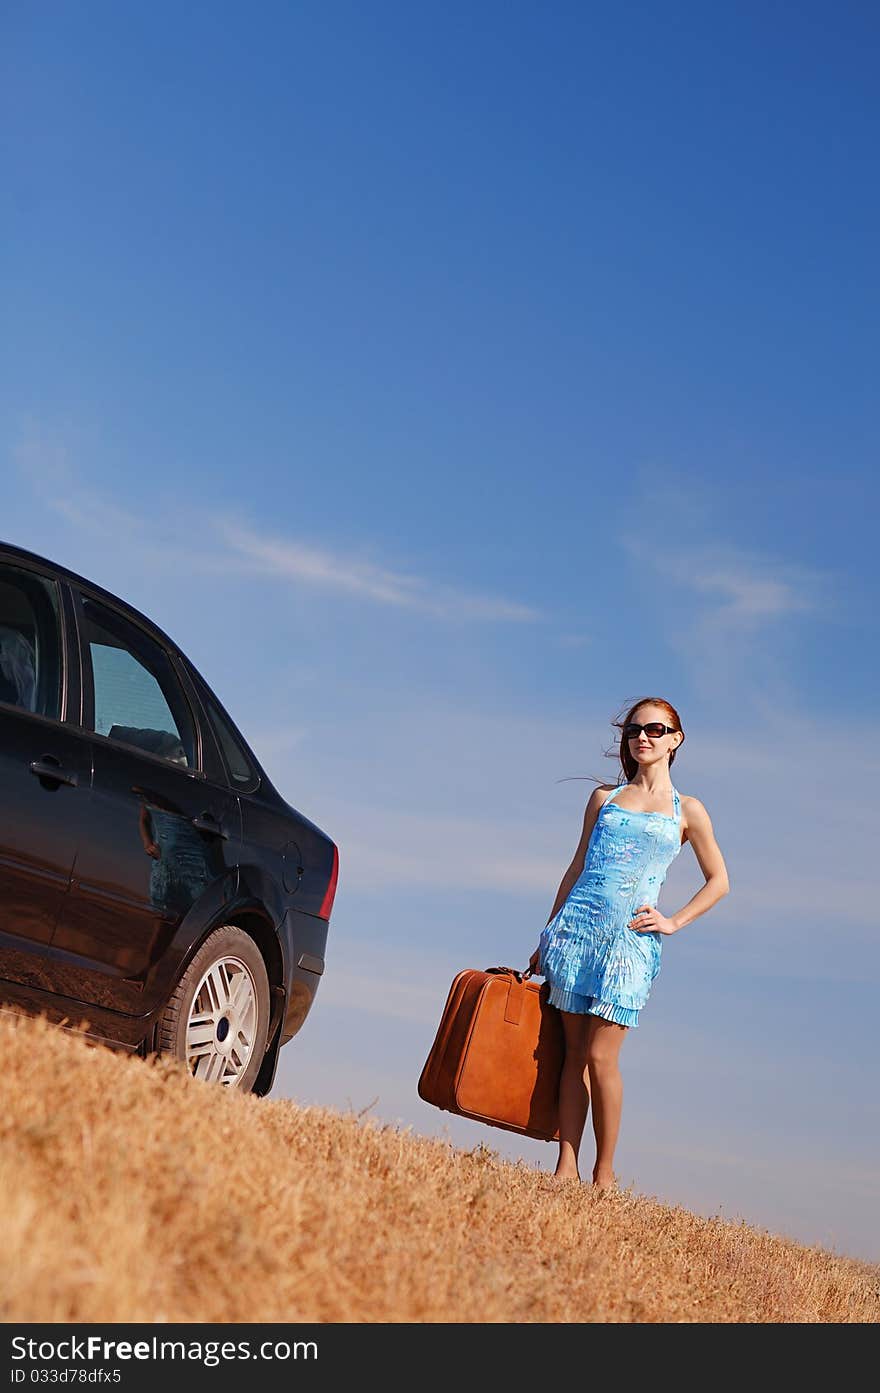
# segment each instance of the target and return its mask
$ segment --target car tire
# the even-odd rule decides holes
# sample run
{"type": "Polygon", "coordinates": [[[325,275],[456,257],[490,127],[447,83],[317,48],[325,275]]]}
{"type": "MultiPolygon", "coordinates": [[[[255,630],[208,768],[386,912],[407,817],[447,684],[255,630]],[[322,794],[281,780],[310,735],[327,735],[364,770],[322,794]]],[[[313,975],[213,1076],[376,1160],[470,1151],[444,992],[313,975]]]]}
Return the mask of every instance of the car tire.
{"type": "Polygon", "coordinates": [[[270,990],[265,962],[254,940],[237,926],[224,925],[208,935],[180,978],[159,1019],[157,1035],[157,1053],[170,1054],[188,1064],[192,1076],[249,1093],[258,1076],[266,1049],[270,1012],[270,990]]]}

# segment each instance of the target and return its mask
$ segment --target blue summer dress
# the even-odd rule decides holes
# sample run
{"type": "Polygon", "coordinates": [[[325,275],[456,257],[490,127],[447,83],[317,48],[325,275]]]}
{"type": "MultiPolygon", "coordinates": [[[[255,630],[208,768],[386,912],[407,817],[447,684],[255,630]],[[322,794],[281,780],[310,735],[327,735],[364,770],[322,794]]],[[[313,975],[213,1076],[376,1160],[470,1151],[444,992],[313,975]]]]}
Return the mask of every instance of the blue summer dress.
{"type": "Polygon", "coordinates": [[[549,1002],[564,1011],[593,1014],[628,1027],[637,1027],[640,1009],[645,1005],[653,981],[660,969],[661,936],[658,932],[640,933],[628,926],[637,908],[644,904],[655,906],[669,866],[681,848],[681,805],[678,791],[672,788],[674,815],[630,811],[613,802],[626,783],[619,785],[600,807],[586,853],[584,869],[560,909],[540,934],[539,971],[549,983],[549,1002]]]}

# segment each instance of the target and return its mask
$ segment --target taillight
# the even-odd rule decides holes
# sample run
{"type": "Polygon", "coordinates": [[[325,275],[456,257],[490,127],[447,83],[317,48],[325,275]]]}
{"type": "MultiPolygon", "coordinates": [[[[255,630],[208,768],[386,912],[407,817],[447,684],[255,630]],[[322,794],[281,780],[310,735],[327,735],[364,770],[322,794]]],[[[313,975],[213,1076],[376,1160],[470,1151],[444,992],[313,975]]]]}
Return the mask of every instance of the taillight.
{"type": "Polygon", "coordinates": [[[318,912],[319,917],[329,919],[331,913],[337,887],[339,863],[338,848],[334,843],[332,869],[329,883],[318,912]]]}

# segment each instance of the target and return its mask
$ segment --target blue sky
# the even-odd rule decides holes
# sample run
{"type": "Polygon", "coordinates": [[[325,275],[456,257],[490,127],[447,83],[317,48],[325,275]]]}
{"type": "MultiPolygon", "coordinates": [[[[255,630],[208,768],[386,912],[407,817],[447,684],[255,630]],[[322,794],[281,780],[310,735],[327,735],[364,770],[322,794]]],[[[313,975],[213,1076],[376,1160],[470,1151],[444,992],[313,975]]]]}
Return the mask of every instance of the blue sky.
{"type": "MultiPolygon", "coordinates": [[[[0,414],[3,537],[70,566],[143,607],[188,651],[238,720],[286,797],[340,842],[341,876],[320,996],[304,1032],[284,1053],[275,1094],[341,1107],[551,1166],[555,1149],[436,1113],[415,1092],[451,978],[461,967],[528,962],[578,838],[590,774],[614,780],[611,720],[628,701],[649,693],[673,700],[687,731],[674,782],[706,803],[731,874],[731,896],[668,942],[649,1005],[622,1048],[625,1100],[617,1173],[642,1192],[880,1261],[876,1007],[880,976],[873,850],[880,754],[869,726],[877,672],[877,182],[876,11],[867,5],[701,6],[263,4],[259,7],[12,3],[7,12],[2,79],[5,199],[0,414]]],[[[701,883],[687,847],[671,869],[660,907],[674,913],[701,883]]]]}

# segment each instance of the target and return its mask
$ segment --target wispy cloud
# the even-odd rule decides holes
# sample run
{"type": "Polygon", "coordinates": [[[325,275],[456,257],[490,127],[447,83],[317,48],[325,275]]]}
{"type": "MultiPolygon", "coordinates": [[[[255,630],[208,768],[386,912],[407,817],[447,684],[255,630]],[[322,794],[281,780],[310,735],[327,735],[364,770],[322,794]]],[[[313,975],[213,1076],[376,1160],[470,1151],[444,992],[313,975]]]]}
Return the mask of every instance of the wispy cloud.
{"type": "MultiPolygon", "coordinates": [[[[165,499],[156,499],[149,513],[140,513],[119,503],[114,497],[93,487],[73,466],[68,449],[33,422],[22,434],[12,452],[15,465],[41,503],[64,522],[65,558],[58,552],[52,559],[65,560],[76,569],[76,555],[85,549],[90,558],[89,578],[98,579],[97,571],[124,556],[127,563],[135,560],[146,568],[160,562],[165,573],[224,572],[229,566],[211,548],[193,541],[192,530],[165,499]]],[[[45,518],[41,518],[40,533],[45,533],[45,518]]]]}
{"type": "Polygon", "coordinates": [[[566,842],[554,845],[546,834],[537,838],[534,827],[505,818],[500,808],[484,819],[453,814],[446,816],[419,815],[374,804],[359,804],[347,800],[331,814],[335,837],[345,849],[345,878],[352,891],[419,888],[433,894],[454,887],[455,893],[483,890],[540,895],[551,900],[571,853],[566,842]],[[549,843],[543,853],[534,849],[536,840],[549,843]]]}
{"type": "Polygon", "coordinates": [[[319,541],[273,536],[220,515],[211,518],[195,540],[192,527],[181,516],[181,510],[166,497],[145,517],[89,486],[72,467],[67,450],[39,427],[31,426],[23,435],[14,451],[17,465],[43,503],[80,534],[102,537],[109,551],[122,546],[129,558],[134,553],[185,574],[215,572],[274,576],[298,586],[344,595],[372,604],[419,612],[437,619],[469,622],[532,623],[541,618],[540,611],[533,606],[451,585],[388,566],[364,555],[368,542],[363,543],[360,557],[319,541]]]}
{"type": "Polygon", "coordinates": [[[457,589],[441,583],[432,583],[416,575],[390,569],[371,561],[352,557],[302,540],[272,538],[232,523],[218,520],[216,526],[226,545],[234,549],[252,572],[279,576],[317,588],[343,593],[383,605],[417,610],[444,619],[489,620],[508,622],[527,622],[536,620],[540,613],[533,607],[457,589]]]}
{"type": "Polygon", "coordinates": [[[424,985],[428,967],[424,962],[407,977],[398,971],[376,971],[374,955],[372,962],[362,955],[362,959],[347,959],[345,966],[332,965],[321,985],[321,1003],[376,1015],[383,1019],[392,1018],[428,1026],[436,1022],[442,1003],[442,988],[439,984],[445,983],[445,977],[438,973],[430,985],[424,985]]]}
{"type": "Polygon", "coordinates": [[[695,689],[705,700],[724,698],[755,708],[792,701],[791,646],[797,621],[826,622],[839,611],[840,578],[833,573],[731,545],[721,540],[658,550],[641,539],[625,538],[620,544],[655,592],[658,587],[666,602],[655,611],[665,639],[686,663],[695,689]]]}
{"type": "Polygon", "coordinates": [[[626,538],[622,545],[636,561],[649,567],[683,591],[704,602],[711,612],[706,617],[716,622],[757,626],[795,613],[827,613],[830,588],[834,579],[831,573],[793,563],[784,559],[747,551],[722,542],[674,551],[664,549],[659,552],[641,540],[626,538]]]}
{"type": "Polygon", "coordinates": [[[726,613],[739,618],[757,620],[773,618],[796,612],[808,612],[814,607],[792,583],[770,577],[762,578],[734,567],[711,567],[692,574],[691,583],[700,592],[718,596],[726,613]]]}

